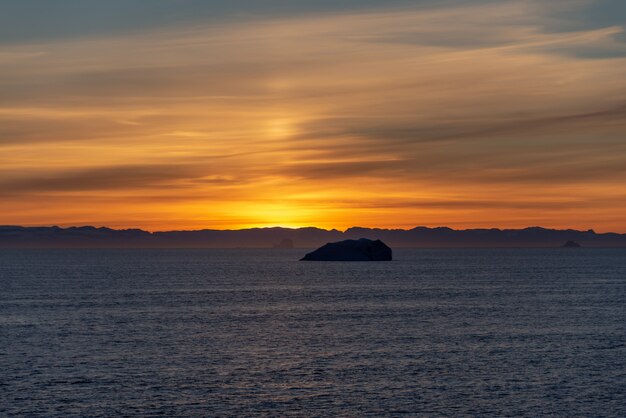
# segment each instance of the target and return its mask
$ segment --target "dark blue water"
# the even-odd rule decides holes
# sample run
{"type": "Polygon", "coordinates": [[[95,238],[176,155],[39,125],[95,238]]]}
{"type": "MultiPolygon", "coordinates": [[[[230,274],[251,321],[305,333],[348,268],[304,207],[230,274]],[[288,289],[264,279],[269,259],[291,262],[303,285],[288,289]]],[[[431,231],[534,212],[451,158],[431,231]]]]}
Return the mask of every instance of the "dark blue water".
{"type": "Polygon", "coordinates": [[[285,416],[560,416],[626,416],[626,250],[548,250],[398,250],[394,262],[364,263],[307,263],[295,261],[306,251],[222,250],[0,250],[0,416],[285,416]]]}

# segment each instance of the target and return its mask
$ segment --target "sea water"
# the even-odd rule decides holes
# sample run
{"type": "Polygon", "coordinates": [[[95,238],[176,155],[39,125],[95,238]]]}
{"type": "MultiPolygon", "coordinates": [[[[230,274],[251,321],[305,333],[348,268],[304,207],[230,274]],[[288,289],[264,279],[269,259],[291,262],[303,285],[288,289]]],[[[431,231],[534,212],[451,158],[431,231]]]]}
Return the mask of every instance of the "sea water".
{"type": "Polygon", "coordinates": [[[393,262],[298,262],[305,250],[0,250],[0,416],[301,416],[499,416],[626,417],[626,249],[395,250],[393,262]]]}

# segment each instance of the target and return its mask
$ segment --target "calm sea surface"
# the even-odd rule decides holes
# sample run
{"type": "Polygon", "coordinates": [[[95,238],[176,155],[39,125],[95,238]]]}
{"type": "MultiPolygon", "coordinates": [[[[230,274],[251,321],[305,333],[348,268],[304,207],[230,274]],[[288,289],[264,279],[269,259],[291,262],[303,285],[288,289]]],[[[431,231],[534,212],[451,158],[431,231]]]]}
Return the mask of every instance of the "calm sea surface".
{"type": "Polygon", "coordinates": [[[0,416],[285,416],[499,416],[626,417],[626,250],[583,249],[555,250],[396,250],[394,262],[360,263],[297,262],[303,250],[0,250],[0,416]]]}

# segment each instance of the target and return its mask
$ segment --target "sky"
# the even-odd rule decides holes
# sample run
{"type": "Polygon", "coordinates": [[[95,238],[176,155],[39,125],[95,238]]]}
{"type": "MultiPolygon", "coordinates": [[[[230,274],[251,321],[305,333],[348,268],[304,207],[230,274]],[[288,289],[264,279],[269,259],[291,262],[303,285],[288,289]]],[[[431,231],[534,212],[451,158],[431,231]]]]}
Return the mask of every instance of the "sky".
{"type": "Polygon", "coordinates": [[[344,228],[355,226],[398,228],[428,226],[517,228],[535,226],[626,232],[626,3],[622,0],[277,1],[144,0],[3,0],[0,4],[0,225],[90,225],[153,230],[190,229],[233,229],[266,226],[344,228]]]}

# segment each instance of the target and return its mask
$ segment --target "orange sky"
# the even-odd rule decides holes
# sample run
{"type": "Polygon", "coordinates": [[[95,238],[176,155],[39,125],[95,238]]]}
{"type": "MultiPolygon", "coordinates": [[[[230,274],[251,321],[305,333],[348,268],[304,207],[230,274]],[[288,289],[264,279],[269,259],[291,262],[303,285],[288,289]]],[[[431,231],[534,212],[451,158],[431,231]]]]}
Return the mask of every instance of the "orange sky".
{"type": "Polygon", "coordinates": [[[623,27],[605,26],[549,30],[551,25],[568,23],[539,1],[513,1],[440,8],[360,10],[166,26],[128,32],[4,43],[0,49],[0,224],[135,227],[151,230],[249,227],[254,226],[314,226],[343,229],[352,226],[404,227],[445,225],[457,228],[540,226],[626,232],[626,54],[612,53],[598,57],[590,52],[623,50],[623,27]]]}

